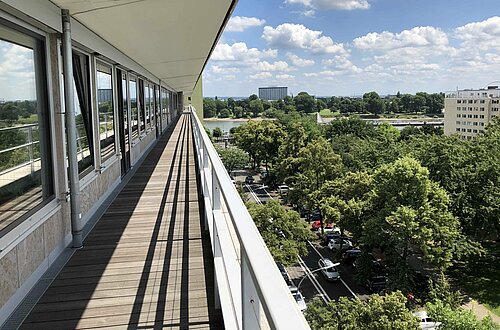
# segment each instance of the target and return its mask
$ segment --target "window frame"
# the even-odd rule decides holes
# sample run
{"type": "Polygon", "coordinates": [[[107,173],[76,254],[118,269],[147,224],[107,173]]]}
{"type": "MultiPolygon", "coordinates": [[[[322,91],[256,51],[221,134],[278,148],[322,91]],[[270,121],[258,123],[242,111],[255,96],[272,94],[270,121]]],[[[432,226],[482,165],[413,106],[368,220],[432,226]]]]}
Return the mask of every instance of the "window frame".
{"type": "MultiPolygon", "coordinates": [[[[115,82],[116,78],[116,69],[112,64],[105,61],[101,59],[96,58],[94,66],[95,67],[94,74],[95,82],[95,86],[94,90],[96,95],[95,100],[96,118],[98,130],[97,131],[98,141],[96,141],[96,145],[98,145],[99,153],[99,158],[101,166],[112,158],[117,155],[118,151],[117,142],[117,119],[116,88],[115,82]],[[112,145],[113,151],[106,155],[103,155],[103,149],[101,144],[100,131],[100,124],[101,126],[100,118],[99,101],[98,82],[98,78],[99,66],[103,66],[109,69],[111,81],[111,106],[113,117],[113,142],[108,145],[112,145]]],[[[120,81],[121,83],[121,76],[120,81]]]]}
{"type": "MultiPolygon", "coordinates": [[[[48,91],[52,90],[49,42],[48,35],[26,23],[9,16],[0,14],[0,36],[3,41],[25,47],[33,50],[33,66],[35,77],[34,81],[37,107],[37,123],[39,132],[40,160],[43,165],[40,169],[40,184],[42,196],[40,201],[23,214],[13,220],[0,230],[0,243],[11,242],[27,232],[33,225],[31,219],[42,210],[46,213],[56,208],[58,204],[56,196],[59,192],[56,173],[55,136],[53,105],[53,95],[48,91]]],[[[0,249],[0,253],[5,252],[0,249]]]]}

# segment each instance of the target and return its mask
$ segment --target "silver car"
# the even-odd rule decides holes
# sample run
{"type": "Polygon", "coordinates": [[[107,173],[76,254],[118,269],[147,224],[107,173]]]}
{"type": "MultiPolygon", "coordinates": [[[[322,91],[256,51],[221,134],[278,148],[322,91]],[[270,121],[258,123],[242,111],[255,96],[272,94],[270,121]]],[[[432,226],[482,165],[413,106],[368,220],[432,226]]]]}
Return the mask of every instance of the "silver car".
{"type": "Polygon", "coordinates": [[[331,281],[339,281],[340,279],[340,273],[337,267],[339,263],[335,264],[329,259],[325,258],[324,259],[320,259],[318,262],[318,266],[320,267],[321,272],[326,279],[326,280],[331,281]]]}

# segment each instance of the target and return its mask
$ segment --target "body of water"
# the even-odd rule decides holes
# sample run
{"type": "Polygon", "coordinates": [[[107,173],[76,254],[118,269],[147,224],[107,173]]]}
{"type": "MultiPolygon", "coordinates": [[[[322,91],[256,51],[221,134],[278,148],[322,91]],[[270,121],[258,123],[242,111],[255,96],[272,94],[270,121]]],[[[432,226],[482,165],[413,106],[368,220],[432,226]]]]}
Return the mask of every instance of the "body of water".
{"type": "Polygon", "coordinates": [[[237,120],[239,121],[231,120],[219,120],[215,121],[204,121],[202,124],[212,132],[214,128],[218,127],[221,129],[223,133],[225,132],[229,133],[230,129],[234,127],[238,127],[243,124],[247,122],[248,121],[237,120]]]}

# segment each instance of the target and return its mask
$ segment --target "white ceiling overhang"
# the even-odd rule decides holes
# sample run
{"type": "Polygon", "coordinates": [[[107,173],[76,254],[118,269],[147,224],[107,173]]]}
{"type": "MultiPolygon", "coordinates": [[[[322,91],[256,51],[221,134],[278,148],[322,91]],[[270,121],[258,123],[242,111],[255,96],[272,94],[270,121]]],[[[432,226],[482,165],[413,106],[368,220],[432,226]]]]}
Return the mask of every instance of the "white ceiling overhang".
{"type": "Polygon", "coordinates": [[[174,89],[190,95],[220,35],[236,4],[236,0],[51,0],[60,8],[68,9],[73,18],[140,65],[174,89]]]}

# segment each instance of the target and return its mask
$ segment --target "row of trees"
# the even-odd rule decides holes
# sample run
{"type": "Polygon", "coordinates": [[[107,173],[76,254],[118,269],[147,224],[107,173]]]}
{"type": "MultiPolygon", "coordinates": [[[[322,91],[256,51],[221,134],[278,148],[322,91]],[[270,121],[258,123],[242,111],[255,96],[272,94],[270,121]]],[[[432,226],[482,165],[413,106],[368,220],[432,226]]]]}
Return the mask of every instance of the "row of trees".
{"type": "Polygon", "coordinates": [[[485,133],[470,141],[442,135],[442,131],[431,127],[417,128],[405,128],[401,132],[389,125],[374,126],[359,119],[341,119],[321,128],[308,118],[289,114],[274,121],[252,121],[239,127],[234,135],[238,147],[247,152],[255,165],[262,163],[283,182],[293,187],[289,194],[290,201],[299,207],[306,205],[311,209],[320,208],[328,221],[337,223],[343,230],[350,232],[355,240],[365,245],[365,250],[383,250],[392,266],[394,286],[409,292],[415,285],[410,264],[412,255],[419,255],[438,272],[445,271],[456,260],[480,251],[479,241],[487,237],[496,239],[500,230],[500,163],[500,123],[490,125],[485,133]]]}
{"type": "Polygon", "coordinates": [[[311,113],[320,111],[326,109],[344,114],[356,113],[360,114],[365,113],[376,115],[380,115],[386,113],[411,113],[440,114],[444,106],[444,93],[438,93],[430,94],[423,92],[416,93],[415,95],[398,93],[393,96],[380,97],[376,92],[365,93],[362,98],[341,97],[321,98],[317,98],[305,92],[301,92],[294,97],[287,96],[283,100],[273,101],[261,100],[254,94],[247,99],[237,100],[230,98],[226,100],[205,98],[203,104],[205,118],[217,117],[222,118],[245,118],[261,116],[270,117],[275,117],[281,113],[290,113],[296,111],[300,113],[311,113]]]}
{"type": "MultiPolygon", "coordinates": [[[[299,208],[321,209],[326,221],[335,223],[361,245],[364,253],[357,268],[357,276],[360,281],[371,275],[366,252],[383,253],[388,267],[392,289],[405,293],[414,292],[419,284],[416,269],[423,266],[433,269],[436,274],[445,274],[450,266],[459,260],[466,261],[470,255],[482,253],[481,242],[486,239],[498,239],[500,230],[500,120],[489,125],[485,133],[472,140],[462,140],[454,136],[444,136],[441,130],[427,125],[422,128],[408,127],[400,131],[387,124],[376,126],[355,118],[334,120],[328,125],[320,127],[307,116],[292,113],[267,121],[252,121],[239,127],[234,133],[236,144],[248,154],[255,166],[262,164],[277,177],[277,182],[285,182],[294,188],[289,192],[289,200],[299,208]]],[[[403,305],[406,300],[401,294],[394,293],[384,297],[373,296],[368,302],[342,300],[325,306],[318,303],[310,305],[306,316],[314,329],[355,329],[360,328],[415,329],[415,320],[403,305]],[[377,326],[377,319],[393,326],[377,326]]],[[[250,206],[251,214],[275,258],[285,264],[292,264],[309,234],[297,215],[271,203],[268,207],[250,206]]],[[[443,329],[455,329],[462,323],[473,329],[495,329],[490,320],[478,322],[473,314],[458,309],[449,292],[438,297],[431,291],[420,297],[431,315],[443,322],[443,329]]],[[[444,276],[438,283],[446,283],[444,276]]]]}

